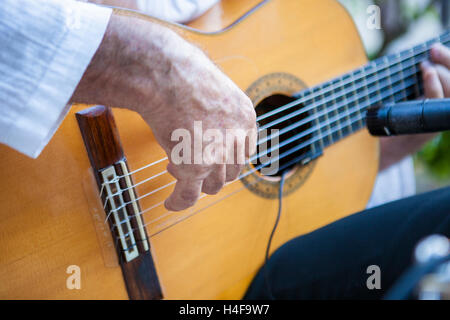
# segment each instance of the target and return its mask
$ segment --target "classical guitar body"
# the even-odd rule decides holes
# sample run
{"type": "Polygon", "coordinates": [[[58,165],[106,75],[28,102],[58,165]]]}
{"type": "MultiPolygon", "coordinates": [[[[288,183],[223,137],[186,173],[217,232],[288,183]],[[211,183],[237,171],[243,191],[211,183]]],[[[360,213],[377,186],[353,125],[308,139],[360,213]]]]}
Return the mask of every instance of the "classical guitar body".
{"type": "MultiPolygon", "coordinates": [[[[130,290],[115,254],[114,245],[98,191],[93,172],[76,114],[89,106],[74,105],[58,131],[38,159],[32,160],[4,146],[0,146],[0,299],[130,299],[130,290]],[[79,266],[80,289],[70,286],[72,273],[70,266],[79,266]]],[[[114,108],[113,114],[129,169],[133,171],[153,162],[158,163],[132,175],[135,183],[154,176],[158,176],[136,187],[137,197],[151,193],[139,200],[149,240],[151,255],[163,299],[240,299],[263,262],[268,239],[276,218],[278,181],[276,177],[258,180],[254,173],[228,186],[219,195],[203,197],[195,207],[180,213],[167,212],[160,204],[168,195],[172,187],[163,188],[174,180],[169,174],[162,174],[168,161],[157,162],[166,156],[155,140],[150,129],[136,113],[114,108]]],[[[162,22],[205,50],[212,60],[254,100],[255,106],[274,94],[288,96],[365,64],[366,56],[357,31],[350,16],[336,0],[290,0],[254,1],[225,0],[187,28],[162,22]]],[[[293,168],[287,176],[282,216],[272,244],[272,252],[285,242],[364,208],[370,196],[378,167],[378,142],[362,130],[325,149],[320,157],[293,168]]]]}

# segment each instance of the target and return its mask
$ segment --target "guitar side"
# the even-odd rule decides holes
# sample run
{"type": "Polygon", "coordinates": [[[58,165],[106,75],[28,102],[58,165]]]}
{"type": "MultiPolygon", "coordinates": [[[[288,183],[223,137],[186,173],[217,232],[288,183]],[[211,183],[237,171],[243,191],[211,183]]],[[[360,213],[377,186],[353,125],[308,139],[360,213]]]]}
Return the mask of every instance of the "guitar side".
{"type": "MultiPolygon", "coordinates": [[[[0,204],[0,298],[19,299],[128,299],[120,267],[106,267],[103,249],[93,219],[93,209],[86,186],[90,165],[74,114],[87,106],[74,106],[49,144],[38,159],[32,160],[4,146],[0,146],[0,204]],[[66,288],[67,267],[78,265],[81,271],[81,290],[66,288]]],[[[358,34],[348,13],[334,0],[271,0],[224,32],[206,34],[171,25],[174,30],[203,48],[214,61],[244,90],[266,75],[280,72],[292,74],[311,86],[365,64],[366,57],[358,34]]],[[[151,224],[149,229],[151,248],[164,295],[166,299],[226,298],[240,298],[264,259],[265,246],[275,219],[278,202],[257,195],[236,182],[242,190],[167,229],[152,233],[151,224]]],[[[285,198],[283,215],[272,245],[272,251],[290,239],[364,208],[371,192],[378,167],[378,142],[364,131],[349,137],[327,149],[317,161],[303,185],[285,198]]],[[[114,108],[114,115],[131,171],[165,156],[146,124],[136,113],[114,108]]],[[[241,1],[230,0],[208,12],[221,18],[221,27],[227,26],[238,11],[241,1]]],[[[144,194],[171,181],[168,175],[154,183],[137,187],[138,194],[144,194]]],[[[156,194],[141,205],[148,207],[163,200],[169,194],[167,190],[156,194]]],[[[156,167],[136,176],[136,181],[160,172],[162,167],[156,167]]],[[[199,29],[209,25],[208,15],[191,24],[199,29]]],[[[156,216],[150,212],[144,218],[149,224],[156,216]]],[[[221,199],[221,194],[208,199],[221,199]]]]}

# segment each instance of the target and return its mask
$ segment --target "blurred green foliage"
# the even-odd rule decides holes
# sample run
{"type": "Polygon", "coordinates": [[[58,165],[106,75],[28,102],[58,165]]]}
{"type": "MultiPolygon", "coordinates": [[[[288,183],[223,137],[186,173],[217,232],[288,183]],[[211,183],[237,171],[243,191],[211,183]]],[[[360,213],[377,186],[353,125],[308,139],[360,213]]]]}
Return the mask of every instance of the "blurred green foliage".
{"type": "Polygon", "coordinates": [[[424,146],[422,150],[418,152],[416,156],[416,160],[422,162],[427,170],[429,172],[435,177],[442,180],[450,178],[450,133],[449,131],[440,134],[424,146]]]}

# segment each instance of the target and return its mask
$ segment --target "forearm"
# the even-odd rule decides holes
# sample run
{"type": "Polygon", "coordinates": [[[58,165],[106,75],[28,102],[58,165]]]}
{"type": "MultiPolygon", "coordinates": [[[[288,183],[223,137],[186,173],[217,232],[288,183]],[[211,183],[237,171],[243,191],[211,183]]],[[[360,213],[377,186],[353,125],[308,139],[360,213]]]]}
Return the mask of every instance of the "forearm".
{"type": "Polygon", "coordinates": [[[170,74],[175,65],[183,63],[184,54],[179,54],[180,50],[186,53],[193,48],[172,31],[155,23],[113,14],[102,42],[100,46],[84,74],[71,99],[72,102],[104,105],[129,108],[137,111],[143,108],[149,108],[160,104],[162,86],[166,86],[170,81],[170,74]]]}
{"type": "MultiPolygon", "coordinates": [[[[215,195],[225,184],[237,178],[247,158],[256,151],[256,115],[251,100],[198,48],[187,42],[171,30],[152,22],[114,15],[109,24],[104,39],[86,71],[73,96],[71,101],[129,108],[138,112],[150,126],[155,137],[169,158],[168,172],[177,179],[175,189],[165,203],[168,210],[183,210],[194,204],[202,192],[215,195]],[[215,164],[203,160],[196,162],[189,157],[180,162],[178,153],[172,154],[173,147],[179,143],[171,137],[176,129],[183,129],[188,132],[188,138],[193,137],[202,143],[202,151],[210,144],[209,140],[204,141],[195,129],[195,122],[201,120],[203,129],[223,133],[230,129],[235,129],[239,133],[235,141],[217,144],[211,154],[205,155],[206,159],[216,159],[215,164]]],[[[203,159],[204,154],[190,142],[186,154],[193,155],[195,159],[203,159]]]]}
{"type": "Polygon", "coordinates": [[[421,149],[423,145],[435,136],[435,134],[420,134],[418,135],[413,135],[394,137],[381,138],[380,141],[381,154],[380,163],[380,171],[385,169],[396,163],[401,160],[407,156],[416,152],[421,149]]]}

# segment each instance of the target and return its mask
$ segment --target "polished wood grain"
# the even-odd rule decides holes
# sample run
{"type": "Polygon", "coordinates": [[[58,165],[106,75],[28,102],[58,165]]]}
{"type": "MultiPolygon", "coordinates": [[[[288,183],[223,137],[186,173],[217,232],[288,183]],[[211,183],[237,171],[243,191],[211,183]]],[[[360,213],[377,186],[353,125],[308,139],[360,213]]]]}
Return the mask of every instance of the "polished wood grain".
{"type": "MultiPolygon", "coordinates": [[[[90,166],[74,114],[87,106],[78,105],[73,107],[53,139],[37,160],[32,160],[4,146],[0,146],[0,201],[2,205],[0,231],[0,298],[126,299],[127,295],[120,267],[106,267],[92,218],[92,209],[82,182],[90,166]],[[67,290],[66,285],[66,268],[73,264],[80,266],[82,274],[82,290],[67,290]]],[[[258,197],[237,181],[217,195],[200,200],[196,208],[181,213],[167,214],[161,206],[144,214],[160,282],[166,299],[199,298],[225,299],[242,297],[252,278],[263,262],[266,244],[276,216],[278,201],[258,197]]],[[[271,0],[227,31],[213,34],[205,34],[175,25],[169,26],[205,50],[212,59],[244,90],[260,77],[273,72],[286,72],[294,75],[310,86],[324,81],[364,64],[366,57],[357,31],[349,15],[336,0],[271,0]]],[[[303,186],[284,199],[284,211],[272,244],[272,251],[288,240],[364,208],[370,196],[378,167],[378,141],[363,131],[327,148],[303,186]]],[[[114,115],[131,171],[165,156],[145,122],[137,114],[121,109],[114,109],[114,115]]],[[[136,188],[141,195],[173,181],[168,174],[136,188]]],[[[171,192],[169,188],[141,200],[141,207],[148,208],[163,200],[171,192]]],[[[166,168],[164,162],[134,175],[137,182],[166,168]]],[[[235,19],[239,18],[241,1],[226,0],[216,11],[227,6],[235,19]]],[[[232,19],[225,10],[218,17],[220,23],[215,29],[226,27],[232,19]]],[[[207,17],[193,25],[200,29],[210,30],[207,17]]]]}
{"type": "Polygon", "coordinates": [[[76,114],[76,119],[77,119],[86,149],[92,168],[96,171],[98,171],[114,164],[124,158],[122,147],[116,125],[111,108],[99,105],[84,109],[76,114]]]}
{"type": "MultiPolygon", "coordinates": [[[[102,191],[102,185],[103,181],[100,176],[100,171],[110,166],[114,166],[119,177],[125,174],[117,162],[122,160],[127,165],[119,135],[111,108],[99,105],[88,108],[76,113],[76,116],[91,165],[98,185],[98,189],[102,191]]],[[[118,241],[114,241],[115,246],[122,270],[129,298],[133,300],[158,299],[162,298],[162,293],[152,256],[150,251],[144,249],[142,241],[147,241],[148,237],[145,227],[144,230],[145,238],[141,239],[137,232],[133,232],[136,240],[136,245],[139,251],[139,256],[131,261],[127,262],[124,258],[118,241]]],[[[111,219],[108,219],[109,227],[112,233],[114,239],[120,236],[111,219]]],[[[131,200],[129,193],[135,190],[130,190],[122,193],[125,202],[129,203],[131,200]]],[[[133,216],[130,220],[132,228],[138,230],[138,225],[136,220],[133,216]]],[[[128,187],[121,178],[119,182],[123,190],[128,187]]],[[[132,212],[132,205],[128,203],[127,208],[128,212],[132,212]]],[[[102,201],[106,202],[106,196],[103,194],[102,201]]],[[[106,206],[107,210],[112,208],[106,206]]]]}

